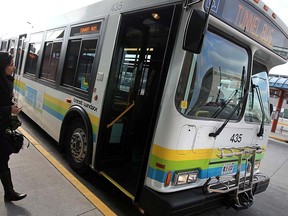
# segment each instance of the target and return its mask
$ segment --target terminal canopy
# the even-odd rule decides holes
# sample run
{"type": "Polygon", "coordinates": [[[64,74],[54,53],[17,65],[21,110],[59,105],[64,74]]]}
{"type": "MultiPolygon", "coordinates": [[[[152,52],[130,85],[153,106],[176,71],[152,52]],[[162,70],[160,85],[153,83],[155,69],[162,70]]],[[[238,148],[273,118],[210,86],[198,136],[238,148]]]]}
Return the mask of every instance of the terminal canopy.
{"type": "Polygon", "coordinates": [[[284,90],[288,91],[288,78],[281,77],[277,76],[270,76],[269,79],[269,84],[270,88],[276,88],[274,89],[284,90]]]}

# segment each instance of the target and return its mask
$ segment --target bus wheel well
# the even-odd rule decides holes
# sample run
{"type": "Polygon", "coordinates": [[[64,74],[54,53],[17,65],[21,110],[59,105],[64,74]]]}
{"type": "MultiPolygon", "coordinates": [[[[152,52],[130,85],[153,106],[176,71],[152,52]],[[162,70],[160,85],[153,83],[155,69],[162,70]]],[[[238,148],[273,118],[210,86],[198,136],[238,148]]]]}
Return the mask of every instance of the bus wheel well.
{"type": "MultiPolygon", "coordinates": [[[[85,129],[87,133],[87,137],[89,145],[89,153],[93,154],[92,153],[92,150],[93,136],[91,123],[87,113],[82,107],[78,106],[72,106],[66,114],[63,120],[61,127],[61,129],[59,141],[59,150],[62,154],[63,153],[66,151],[65,141],[66,143],[66,137],[70,127],[73,121],[75,121],[77,119],[82,122],[85,126],[85,129]]],[[[90,163],[91,157],[90,158],[89,156],[90,160],[86,162],[90,163]]]]}

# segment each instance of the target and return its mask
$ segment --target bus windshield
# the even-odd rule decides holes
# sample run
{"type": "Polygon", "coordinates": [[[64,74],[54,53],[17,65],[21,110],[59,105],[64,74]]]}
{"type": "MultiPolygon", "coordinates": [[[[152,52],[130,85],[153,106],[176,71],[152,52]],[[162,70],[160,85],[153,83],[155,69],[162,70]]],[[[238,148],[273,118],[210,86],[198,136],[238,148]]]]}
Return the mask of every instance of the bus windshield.
{"type": "Polygon", "coordinates": [[[244,95],[244,88],[246,84],[248,61],[249,58],[248,53],[245,49],[211,32],[207,32],[203,44],[202,50],[200,54],[186,53],[185,59],[177,89],[175,101],[178,111],[188,118],[202,118],[227,119],[233,110],[237,109],[231,119],[232,120],[236,120],[240,118],[242,107],[242,101],[241,99],[244,95]]]}
{"type": "Polygon", "coordinates": [[[245,115],[245,121],[250,122],[261,123],[264,119],[264,123],[268,124],[270,122],[269,107],[269,87],[267,69],[262,65],[259,63],[255,62],[253,63],[252,78],[252,82],[253,86],[250,91],[249,93],[248,102],[246,106],[245,115]],[[257,94],[257,90],[259,93],[261,94],[257,94]],[[262,106],[263,108],[260,107],[262,106]],[[263,112],[264,109],[264,114],[263,112]]]}

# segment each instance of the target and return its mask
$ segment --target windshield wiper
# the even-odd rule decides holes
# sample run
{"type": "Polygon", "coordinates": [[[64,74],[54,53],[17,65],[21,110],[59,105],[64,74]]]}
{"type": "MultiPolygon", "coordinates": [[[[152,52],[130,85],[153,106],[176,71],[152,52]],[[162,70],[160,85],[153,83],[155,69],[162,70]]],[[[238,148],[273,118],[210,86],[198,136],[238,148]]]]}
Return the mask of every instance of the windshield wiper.
{"type": "MultiPolygon", "coordinates": [[[[226,107],[235,96],[240,90],[239,89],[235,89],[231,94],[227,100],[226,100],[224,104],[222,104],[221,108],[217,110],[216,111],[212,116],[212,118],[216,118],[226,107]]],[[[243,96],[243,92],[242,88],[243,90],[245,83],[244,79],[245,81],[245,75],[246,69],[245,71],[245,66],[243,66],[242,71],[241,85],[240,88],[242,90],[241,93],[241,97],[243,97],[242,94],[243,96]]],[[[221,67],[219,67],[220,77],[220,84],[219,91],[221,88],[221,67]]],[[[218,93],[216,101],[218,102],[219,92],[218,93]]],[[[236,115],[240,115],[239,114],[240,109],[238,109],[238,114],[236,115]]],[[[239,105],[238,108],[240,108],[241,107],[239,105]]]]}
{"type": "Polygon", "coordinates": [[[248,91],[246,90],[243,97],[239,99],[241,100],[239,102],[232,111],[231,113],[222,125],[222,126],[217,129],[214,133],[209,133],[209,137],[214,137],[214,138],[218,136],[222,131],[231,119],[235,113],[240,107],[240,106],[246,98],[248,94],[248,91]]]}
{"type": "Polygon", "coordinates": [[[262,116],[260,128],[259,132],[257,133],[257,137],[259,137],[263,136],[264,132],[264,125],[265,117],[265,113],[263,105],[262,96],[261,98],[260,90],[258,85],[252,84],[252,88],[255,89],[256,89],[256,93],[260,104],[260,108],[262,113],[262,116]]]}
{"type": "Polygon", "coordinates": [[[223,104],[221,107],[222,108],[217,109],[213,115],[210,117],[215,118],[223,111],[233,98],[238,92],[240,90],[236,89],[235,88],[234,92],[232,92],[228,99],[223,104]]]}

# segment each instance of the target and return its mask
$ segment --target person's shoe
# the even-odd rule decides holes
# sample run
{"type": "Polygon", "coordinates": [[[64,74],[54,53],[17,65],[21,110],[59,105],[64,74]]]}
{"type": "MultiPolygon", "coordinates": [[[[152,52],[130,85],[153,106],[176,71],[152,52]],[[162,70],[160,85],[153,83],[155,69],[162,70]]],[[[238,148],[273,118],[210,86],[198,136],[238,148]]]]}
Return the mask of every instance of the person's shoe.
{"type": "Polygon", "coordinates": [[[14,191],[12,191],[8,193],[5,193],[4,200],[6,202],[14,201],[18,201],[24,199],[27,195],[28,194],[18,193],[14,191]]]}
{"type": "Polygon", "coordinates": [[[3,185],[5,194],[4,197],[4,201],[7,202],[12,201],[16,201],[21,200],[27,196],[27,194],[24,194],[18,193],[14,191],[12,182],[10,169],[8,169],[4,172],[0,172],[0,178],[3,185]]]}

